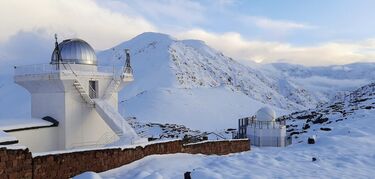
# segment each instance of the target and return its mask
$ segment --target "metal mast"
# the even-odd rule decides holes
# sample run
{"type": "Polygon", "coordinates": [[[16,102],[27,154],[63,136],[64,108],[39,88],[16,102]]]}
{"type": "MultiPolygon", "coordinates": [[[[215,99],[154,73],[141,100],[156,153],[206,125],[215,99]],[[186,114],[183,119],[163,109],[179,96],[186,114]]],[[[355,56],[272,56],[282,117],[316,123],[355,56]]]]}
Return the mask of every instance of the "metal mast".
{"type": "Polygon", "coordinates": [[[56,67],[58,71],[60,68],[61,56],[59,48],[59,46],[57,38],[57,34],[55,34],[55,47],[54,51],[56,56],[57,62],[56,67]]]}

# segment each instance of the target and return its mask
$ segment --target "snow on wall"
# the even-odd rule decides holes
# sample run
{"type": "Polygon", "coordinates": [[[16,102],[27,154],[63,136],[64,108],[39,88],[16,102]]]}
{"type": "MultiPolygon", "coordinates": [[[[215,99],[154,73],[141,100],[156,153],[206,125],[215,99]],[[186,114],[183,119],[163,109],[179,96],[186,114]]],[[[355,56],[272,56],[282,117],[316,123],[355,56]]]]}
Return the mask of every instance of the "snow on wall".
{"type": "Polygon", "coordinates": [[[192,145],[184,147],[181,140],[167,142],[155,143],[141,147],[140,146],[128,149],[122,149],[118,148],[110,149],[92,150],[58,154],[52,154],[41,156],[32,157],[30,152],[27,150],[8,150],[4,148],[0,148],[0,158],[9,157],[9,159],[13,159],[12,162],[0,160],[0,164],[5,167],[0,175],[3,178],[16,176],[16,178],[67,178],[72,177],[86,171],[91,171],[100,172],[115,168],[132,162],[140,159],[146,156],[157,154],[186,153],[198,153],[222,155],[230,153],[246,151],[250,150],[250,144],[248,140],[216,141],[209,141],[204,143],[192,145]]]}
{"type": "Polygon", "coordinates": [[[1,119],[0,122],[0,130],[9,130],[26,128],[35,127],[42,127],[54,125],[52,123],[45,120],[40,119],[36,118],[9,118],[7,119],[1,119]]]}

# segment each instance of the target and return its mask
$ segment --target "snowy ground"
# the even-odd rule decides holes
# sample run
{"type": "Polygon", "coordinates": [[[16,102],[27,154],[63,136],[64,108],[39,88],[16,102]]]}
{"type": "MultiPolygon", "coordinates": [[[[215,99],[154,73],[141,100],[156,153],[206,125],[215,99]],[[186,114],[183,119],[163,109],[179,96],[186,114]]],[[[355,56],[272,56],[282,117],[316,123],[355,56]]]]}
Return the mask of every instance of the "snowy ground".
{"type": "MultiPolygon", "coordinates": [[[[183,124],[193,129],[208,131],[212,131],[229,128],[236,128],[238,123],[238,119],[249,116],[254,115],[259,108],[266,106],[266,105],[259,102],[248,97],[242,93],[230,91],[229,89],[223,87],[221,88],[212,88],[182,89],[165,88],[156,90],[147,91],[125,101],[120,103],[120,111],[123,116],[135,116],[142,121],[165,123],[183,124]]],[[[275,108],[277,116],[287,114],[286,110],[275,108]]]]}
{"type": "Polygon", "coordinates": [[[375,116],[371,114],[366,115],[362,114],[344,122],[332,124],[335,130],[322,132],[318,135],[316,144],[310,145],[305,142],[291,145],[285,148],[261,148],[253,147],[251,151],[223,156],[212,156],[185,154],[155,155],[146,157],[143,159],[122,167],[104,172],[99,174],[101,178],[183,178],[183,174],[187,171],[192,171],[192,178],[318,178],[373,178],[375,174],[375,134],[373,118],[367,116],[375,116]],[[313,157],[317,158],[317,161],[312,161],[313,157]]]}

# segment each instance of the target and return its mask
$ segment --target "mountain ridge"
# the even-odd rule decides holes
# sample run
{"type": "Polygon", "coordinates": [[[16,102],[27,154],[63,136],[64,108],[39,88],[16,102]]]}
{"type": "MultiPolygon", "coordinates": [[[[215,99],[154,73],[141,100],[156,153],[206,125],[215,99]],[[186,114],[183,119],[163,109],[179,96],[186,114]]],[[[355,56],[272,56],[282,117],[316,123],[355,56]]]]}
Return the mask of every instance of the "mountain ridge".
{"type": "Polygon", "coordinates": [[[162,34],[144,33],[107,51],[100,52],[98,56],[108,62],[110,52],[114,54],[124,48],[130,48],[133,52],[133,66],[136,80],[141,81],[147,77],[147,74],[138,75],[137,71],[144,73],[150,73],[145,71],[141,67],[150,66],[156,67],[153,70],[161,68],[165,71],[154,72],[152,76],[163,76],[163,84],[155,85],[137,85],[144,87],[144,90],[138,91],[138,93],[156,87],[167,87],[188,88],[225,86],[237,91],[240,91],[252,98],[258,101],[286,109],[300,109],[306,106],[311,107],[317,103],[311,104],[310,101],[317,101],[312,98],[303,89],[294,87],[297,85],[291,82],[280,79],[274,80],[265,75],[259,70],[243,65],[229,57],[227,57],[220,52],[211,48],[201,41],[193,40],[177,40],[167,35],[162,34]],[[287,87],[294,91],[284,96],[279,94],[279,86],[284,88],[287,87]],[[154,59],[141,53],[151,53],[159,58],[154,59]],[[159,64],[163,63],[163,66],[159,66],[154,63],[157,59],[159,64]],[[141,47],[137,42],[142,41],[144,45],[141,47]],[[170,78],[170,74],[174,74],[175,79],[170,78]],[[143,64],[137,64],[137,61],[143,61],[143,64]],[[165,69],[166,65],[171,69],[165,69]],[[145,35],[147,40],[143,40],[145,35]]]}

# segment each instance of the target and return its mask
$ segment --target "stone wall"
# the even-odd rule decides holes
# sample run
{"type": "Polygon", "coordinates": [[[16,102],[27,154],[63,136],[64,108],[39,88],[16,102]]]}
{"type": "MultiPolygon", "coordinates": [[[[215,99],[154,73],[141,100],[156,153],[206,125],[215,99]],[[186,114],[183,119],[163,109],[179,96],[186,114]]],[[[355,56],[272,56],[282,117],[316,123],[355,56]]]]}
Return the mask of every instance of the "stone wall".
{"type": "Polygon", "coordinates": [[[230,140],[218,141],[204,142],[189,144],[185,144],[183,147],[183,153],[197,154],[198,153],[209,155],[215,154],[216,155],[226,155],[226,154],[239,152],[246,151],[250,150],[250,147],[249,140],[245,139],[247,140],[230,140]]]}
{"type": "Polygon", "coordinates": [[[69,178],[86,171],[90,171],[101,172],[128,164],[149,155],[158,154],[189,153],[194,154],[198,153],[210,155],[210,154],[223,155],[231,153],[247,151],[250,150],[250,141],[241,139],[243,140],[215,141],[209,141],[190,144],[183,144],[181,140],[157,143],[150,144],[143,147],[139,146],[134,148],[128,148],[122,149],[118,148],[81,151],[74,151],[66,153],[61,153],[39,156],[32,158],[31,153],[27,150],[12,150],[0,149],[0,178],[33,178],[37,179],[42,178],[69,178]]]}
{"type": "Polygon", "coordinates": [[[31,151],[30,153],[28,149],[21,149],[11,150],[4,148],[0,148],[0,178],[19,179],[28,178],[32,178],[32,160],[31,151]]]}
{"type": "Polygon", "coordinates": [[[139,146],[134,148],[120,149],[119,148],[111,149],[93,150],[77,152],[39,156],[34,158],[33,171],[34,177],[35,179],[54,178],[68,178],[86,171],[91,171],[100,172],[119,167],[137,160],[149,155],[156,154],[164,154],[177,153],[182,151],[182,146],[181,141],[170,141],[172,142],[158,143],[148,145],[144,147],[139,146]]]}

